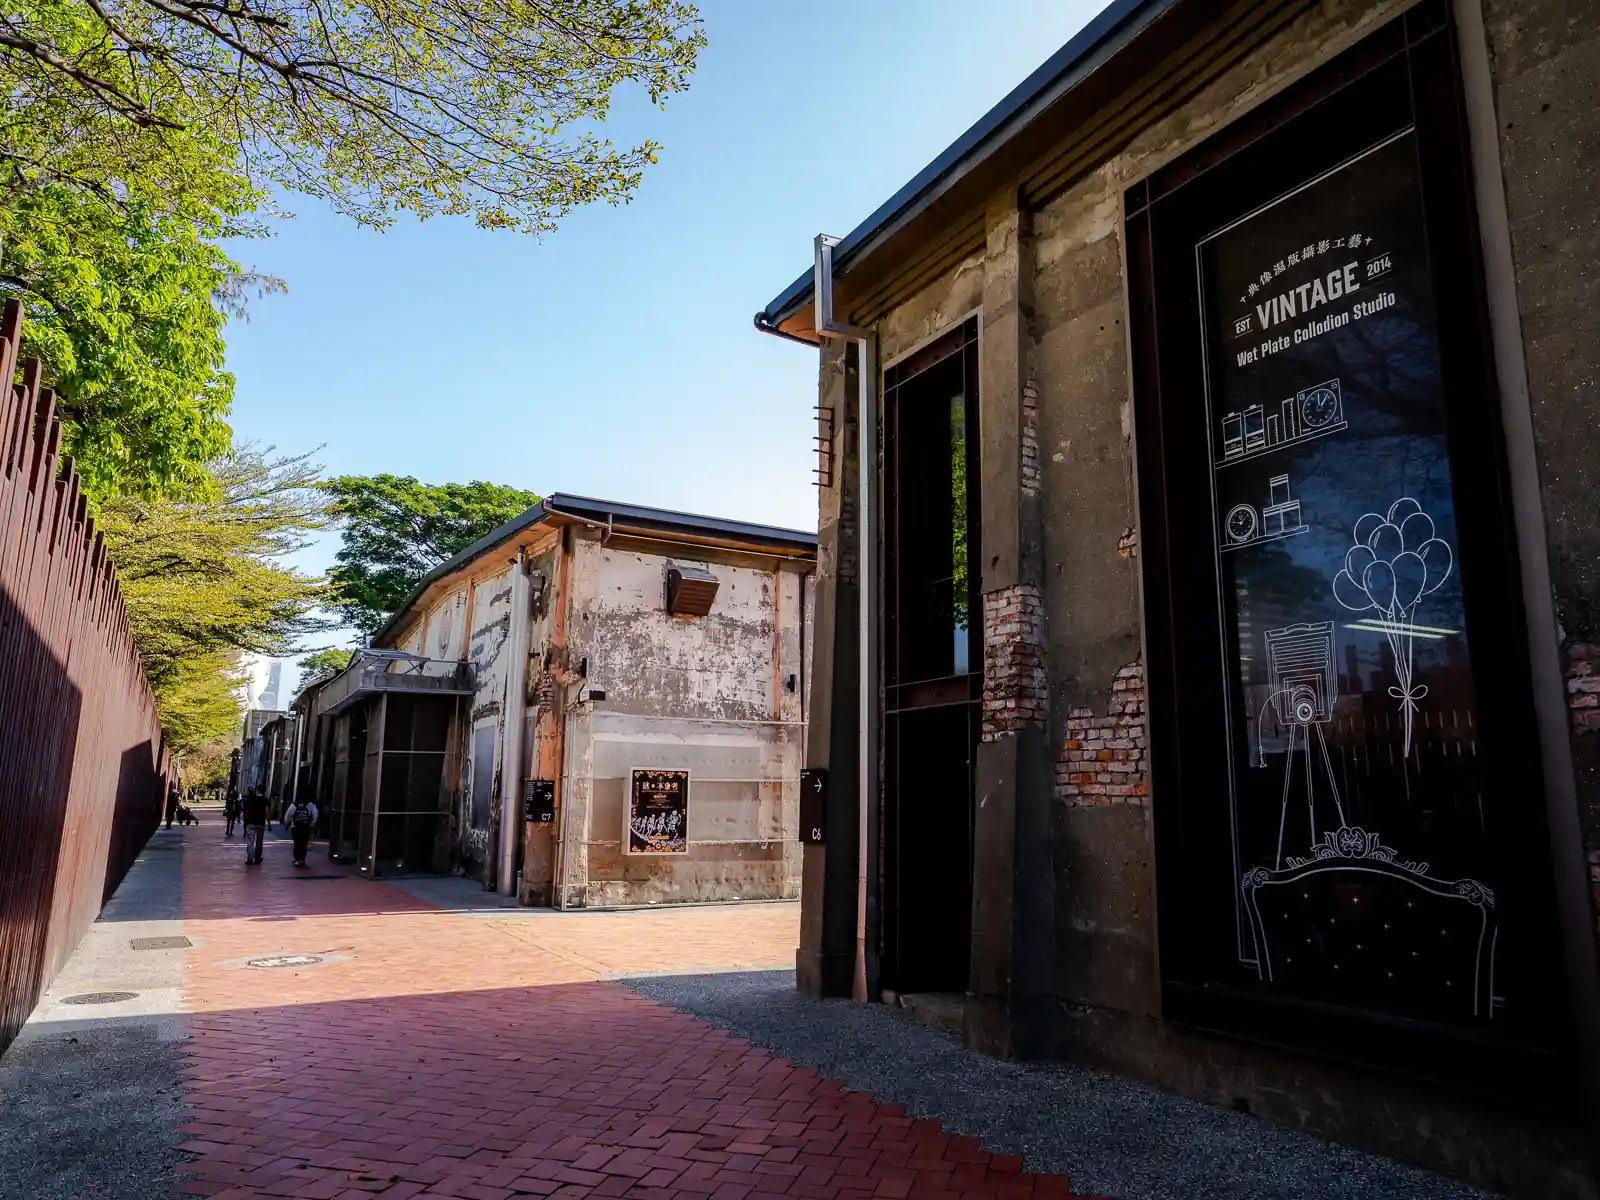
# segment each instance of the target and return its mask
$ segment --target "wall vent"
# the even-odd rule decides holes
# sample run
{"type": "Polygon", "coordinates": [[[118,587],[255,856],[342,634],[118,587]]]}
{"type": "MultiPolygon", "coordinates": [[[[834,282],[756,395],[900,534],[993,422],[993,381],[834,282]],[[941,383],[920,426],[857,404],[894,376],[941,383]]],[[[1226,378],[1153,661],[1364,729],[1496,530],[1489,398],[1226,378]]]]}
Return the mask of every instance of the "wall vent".
{"type": "Polygon", "coordinates": [[[668,569],[666,577],[666,609],[670,614],[678,616],[703,616],[709,613],[717,593],[719,584],[717,578],[707,570],[684,566],[673,566],[668,569]]]}

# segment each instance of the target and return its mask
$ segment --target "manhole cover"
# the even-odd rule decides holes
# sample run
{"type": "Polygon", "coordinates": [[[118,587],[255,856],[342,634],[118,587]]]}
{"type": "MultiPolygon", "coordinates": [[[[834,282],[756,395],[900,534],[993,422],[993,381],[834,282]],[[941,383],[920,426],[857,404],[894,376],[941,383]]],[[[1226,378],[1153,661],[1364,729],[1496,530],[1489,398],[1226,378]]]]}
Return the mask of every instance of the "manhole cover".
{"type": "Polygon", "coordinates": [[[323,958],[317,955],[301,954],[293,954],[255,958],[247,961],[246,966],[261,968],[284,968],[316,965],[323,962],[323,958]]]}
{"type": "Polygon", "coordinates": [[[130,948],[136,951],[188,948],[192,946],[192,942],[186,936],[156,936],[130,939],[130,948]]]}
{"type": "Polygon", "coordinates": [[[62,998],[61,1003],[75,1005],[91,1005],[115,1003],[137,998],[138,993],[129,991],[115,991],[113,992],[97,992],[74,995],[62,998]]]}

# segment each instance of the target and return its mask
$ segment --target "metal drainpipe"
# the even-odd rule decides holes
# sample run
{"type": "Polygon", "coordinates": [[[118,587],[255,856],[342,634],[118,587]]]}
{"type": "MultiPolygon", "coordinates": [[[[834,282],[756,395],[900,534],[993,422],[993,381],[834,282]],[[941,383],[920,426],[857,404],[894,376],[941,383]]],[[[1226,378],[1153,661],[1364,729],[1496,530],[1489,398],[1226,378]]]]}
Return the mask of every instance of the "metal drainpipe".
{"type": "Polygon", "coordinates": [[[527,682],[526,678],[529,607],[526,568],[526,548],[519,547],[512,580],[511,618],[504,742],[501,761],[501,840],[497,890],[510,896],[516,889],[517,846],[521,829],[517,813],[522,769],[522,748],[527,682]]]}
{"type": "Polygon", "coordinates": [[[859,623],[858,636],[858,855],[856,950],[852,993],[858,1003],[869,1000],[867,962],[870,811],[877,795],[877,675],[875,557],[873,551],[876,534],[875,482],[877,450],[875,393],[876,371],[876,338],[872,330],[839,323],[833,320],[833,251],[840,238],[819,234],[814,243],[813,301],[816,331],[820,336],[852,342],[858,346],[858,519],[857,558],[859,623]]]}

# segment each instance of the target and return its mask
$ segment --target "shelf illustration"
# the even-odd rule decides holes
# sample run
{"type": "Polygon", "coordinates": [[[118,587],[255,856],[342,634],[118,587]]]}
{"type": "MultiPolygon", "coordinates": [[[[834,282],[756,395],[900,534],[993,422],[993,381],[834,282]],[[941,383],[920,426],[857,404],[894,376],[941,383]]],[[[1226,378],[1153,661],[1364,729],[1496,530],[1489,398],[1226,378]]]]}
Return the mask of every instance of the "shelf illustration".
{"type": "Polygon", "coordinates": [[[1310,529],[1302,522],[1300,500],[1292,499],[1288,475],[1278,475],[1269,479],[1269,503],[1258,511],[1252,504],[1240,502],[1229,509],[1223,521],[1220,551],[1226,553],[1248,546],[1305,533],[1310,529]]]}
{"type": "Polygon", "coordinates": [[[1295,396],[1282,401],[1277,412],[1268,412],[1261,403],[1227,414],[1222,421],[1223,458],[1214,464],[1218,469],[1293,445],[1302,443],[1348,428],[1342,409],[1341,380],[1335,378],[1300,391],[1295,396]]]}

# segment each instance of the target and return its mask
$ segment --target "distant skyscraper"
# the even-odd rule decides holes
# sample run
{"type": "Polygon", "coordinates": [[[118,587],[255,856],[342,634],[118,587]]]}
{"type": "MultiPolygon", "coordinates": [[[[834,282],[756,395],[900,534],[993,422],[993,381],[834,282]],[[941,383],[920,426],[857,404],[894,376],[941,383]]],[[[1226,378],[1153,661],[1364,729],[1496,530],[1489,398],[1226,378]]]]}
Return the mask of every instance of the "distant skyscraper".
{"type": "Polygon", "coordinates": [[[266,687],[261,696],[259,707],[268,710],[277,710],[281,709],[280,700],[280,695],[283,679],[283,662],[279,660],[273,660],[269,668],[266,687]]]}

